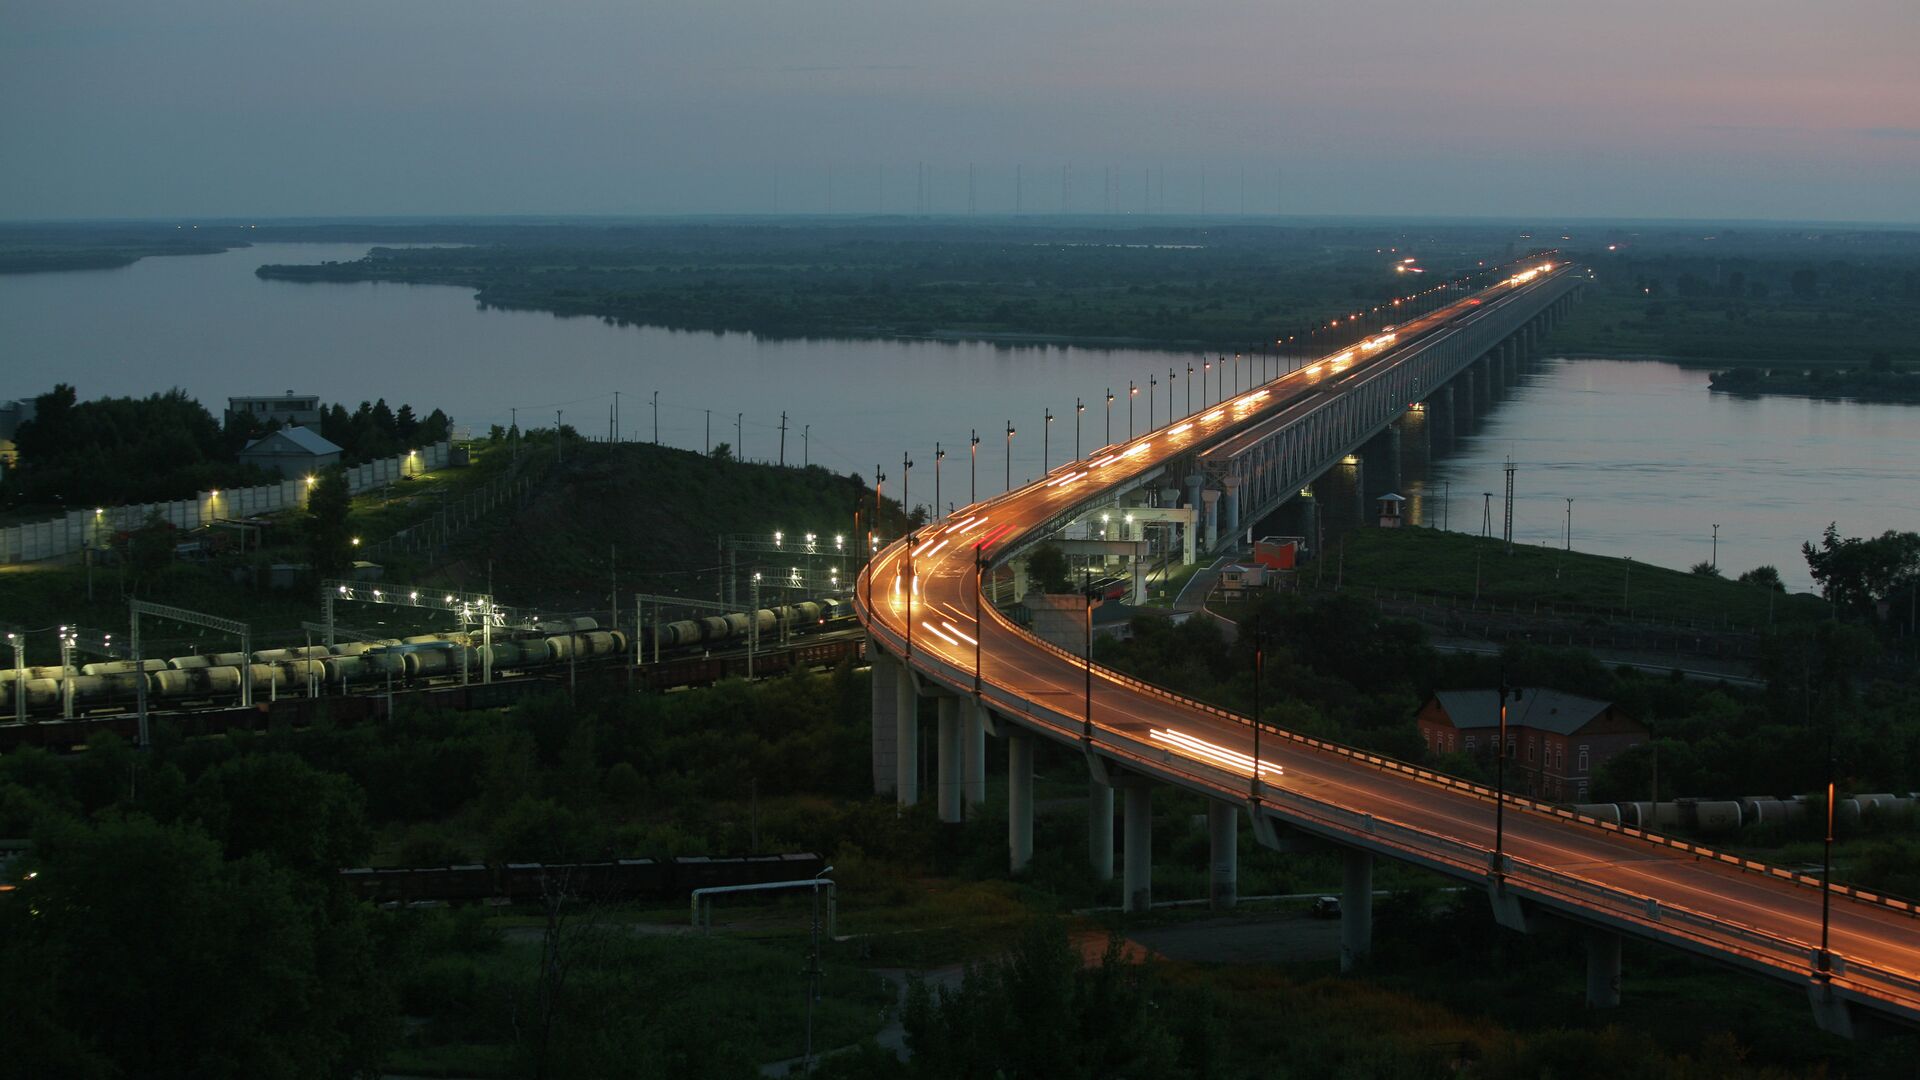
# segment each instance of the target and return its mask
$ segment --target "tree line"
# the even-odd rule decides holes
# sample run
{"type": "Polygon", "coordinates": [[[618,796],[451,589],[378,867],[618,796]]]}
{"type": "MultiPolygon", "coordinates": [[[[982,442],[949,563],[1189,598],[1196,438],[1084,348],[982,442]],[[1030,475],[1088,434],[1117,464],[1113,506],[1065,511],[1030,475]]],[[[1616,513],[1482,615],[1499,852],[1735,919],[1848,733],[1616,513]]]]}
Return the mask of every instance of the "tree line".
{"type": "MultiPolygon", "coordinates": [[[[20,425],[14,440],[20,460],[0,481],[0,495],[9,506],[30,505],[67,509],[189,498],[202,491],[236,488],[275,481],[278,475],[241,463],[238,456],[248,443],[282,427],[244,412],[221,422],[204,406],[178,388],[144,397],[107,397],[81,402],[73,385],[62,383],[34,399],[35,415],[20,425]]],[[[405,403],[396,412],[381,399],[350,412],[337,403],[323,412],[319,434],[343,448],[342,464],[356,464],[448,438],[453,421],[438,408],[422,419],[405,403]]]]}

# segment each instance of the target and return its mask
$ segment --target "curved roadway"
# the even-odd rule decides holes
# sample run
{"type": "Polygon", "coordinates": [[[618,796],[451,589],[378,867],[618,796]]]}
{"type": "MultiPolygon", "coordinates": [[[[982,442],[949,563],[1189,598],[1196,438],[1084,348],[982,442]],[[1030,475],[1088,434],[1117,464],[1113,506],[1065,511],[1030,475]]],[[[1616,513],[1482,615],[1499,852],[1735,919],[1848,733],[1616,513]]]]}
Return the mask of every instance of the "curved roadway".
{"type": "MultiPolygon", "coordinates": [[[[947,522],[919,530],[912,552],[898,539],[873,559],[855,601],[864,623],[889,653],[905,657],[921,678],[966,695],[979,686],[986,707],[1036,733],[1080,746],[1123,767],[1217,797],[1249,802],[1259,828],[1261,816],[1480,883],[1488,881],[1495,836],[1495,805],[1487,790],[1263,726],[1258,742],[1249,720],[1180,699],[1096,666],[1090,677],[1084,659],[1034,639],[987,604],[984,634],[978,619],[976,553],[988,567],[1038,536],[1035,531],[1114,488],[1145,481],[1168,464],[1281,415],[1315,409],[1391,366],[1397,353],[1451,319],[1492,311],[1504,299],[1521,300],[1530,283],[1509,280],[1399,327],[1392,342],[1344,351],[1053,471],[1041,481],[958,511],[947,522]],[[1252,783],[1257,751],[1261,783],[1252,783]]],[[[1806,879],[1593,823],[1510,798],[1505,814],[1505,894],[1595,924],[1639,934],[1789,979],[1808,979],[1817,972],[1822,896],[1806,879]]],[[[1862,999],[1908,1020],[1920,1016],[1920,919],[1902,905],[1836,893],[1831,906],[1832,985],[1842,998],[1862,999]]]]}

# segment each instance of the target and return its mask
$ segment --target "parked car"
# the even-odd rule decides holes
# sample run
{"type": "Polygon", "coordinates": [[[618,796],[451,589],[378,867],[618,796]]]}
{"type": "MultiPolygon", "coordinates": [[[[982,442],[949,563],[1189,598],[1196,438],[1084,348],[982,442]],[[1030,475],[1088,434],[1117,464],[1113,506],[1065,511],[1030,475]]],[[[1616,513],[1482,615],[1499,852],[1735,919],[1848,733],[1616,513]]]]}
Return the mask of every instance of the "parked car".
{"type": "Polygon", "coordinates": [[[1310,910],[1311,915],[1316,918],[1329,919],[1338,918],[1341,913],[1339,898],[1332,896],[1319,896],[1313,903],[1310,910]]]}

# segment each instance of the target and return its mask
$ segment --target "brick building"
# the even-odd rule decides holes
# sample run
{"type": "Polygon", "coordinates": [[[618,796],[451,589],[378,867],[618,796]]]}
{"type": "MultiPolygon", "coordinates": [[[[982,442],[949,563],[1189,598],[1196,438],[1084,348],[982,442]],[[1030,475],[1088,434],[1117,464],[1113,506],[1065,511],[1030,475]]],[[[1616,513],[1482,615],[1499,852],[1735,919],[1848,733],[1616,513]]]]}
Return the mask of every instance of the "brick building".
{"type": "MultiPolygon", "coordinates": [[[[1508,787],[1542,799],[1581,801],[1589,797],[1591,776],[1601,765],[1623,751],[1649,740],[1647,729],[1606,702],[1550,690],[1523,689],[1518,699],[1508,701],[1507,733],[1509,772],[1520,777],[1508,787]]],[[[1491,761],[1500,727],[1497,690],[1438,691],[1421,709],[1416,720],[1428,748],[1437,753],[1461,752],[1491,761]]]]}

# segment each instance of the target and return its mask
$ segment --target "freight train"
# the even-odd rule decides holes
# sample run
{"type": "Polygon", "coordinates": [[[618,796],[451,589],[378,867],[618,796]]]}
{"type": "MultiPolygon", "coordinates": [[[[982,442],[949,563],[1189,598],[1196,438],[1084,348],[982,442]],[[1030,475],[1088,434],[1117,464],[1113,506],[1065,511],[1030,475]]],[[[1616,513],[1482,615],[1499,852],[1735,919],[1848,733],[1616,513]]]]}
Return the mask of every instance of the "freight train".
{"type": "MultiPolygon", "coordinates": [[[[1807,795],[1787,797],[1757,796],[1723,800],[1688,798],[1655,803],[1647,801],[1572,805],[1573,811],[1610,823],[1657,832],[1681,831],[1705,835],[1730,833],[1746,827],[1804,822],[1823,812],[1821,802],[1807,795]]],[[[1911,814],[1920,802],[1920,792],[1859,794],[1834,799],[1835,817],[1843,824],[1855,824],[1872,817],[1911,814]]]]}
{"type": "MultiPolygon", "coordinates": [[[[433,682],[477,681],[489,665],[495,677],[532,673],[572,663],[632,659],[633,636],[624,630],[603,630],[592,617],[542,623],[534,632],[497,631],[486,645],[478,633],[426,634],[386,640],[195,655],[135,662],[122,660],[63,667],[0,668],[0,717],[15,718],[24,697],[25,718],[61,717],[69,700],[74,715],[131,712],[144,691],[149,709],[187,709],[237,704],[244,679],[255,702],[285,696],[340,694],[433,682]]],[[[658,624],[640,628],[641,660],[744,645],[756,625],[763,642],[770,643],[783,626],[795,634],[811,634],[851,622],[851,605],[835,597],[760,610],[658,624]]]]}

